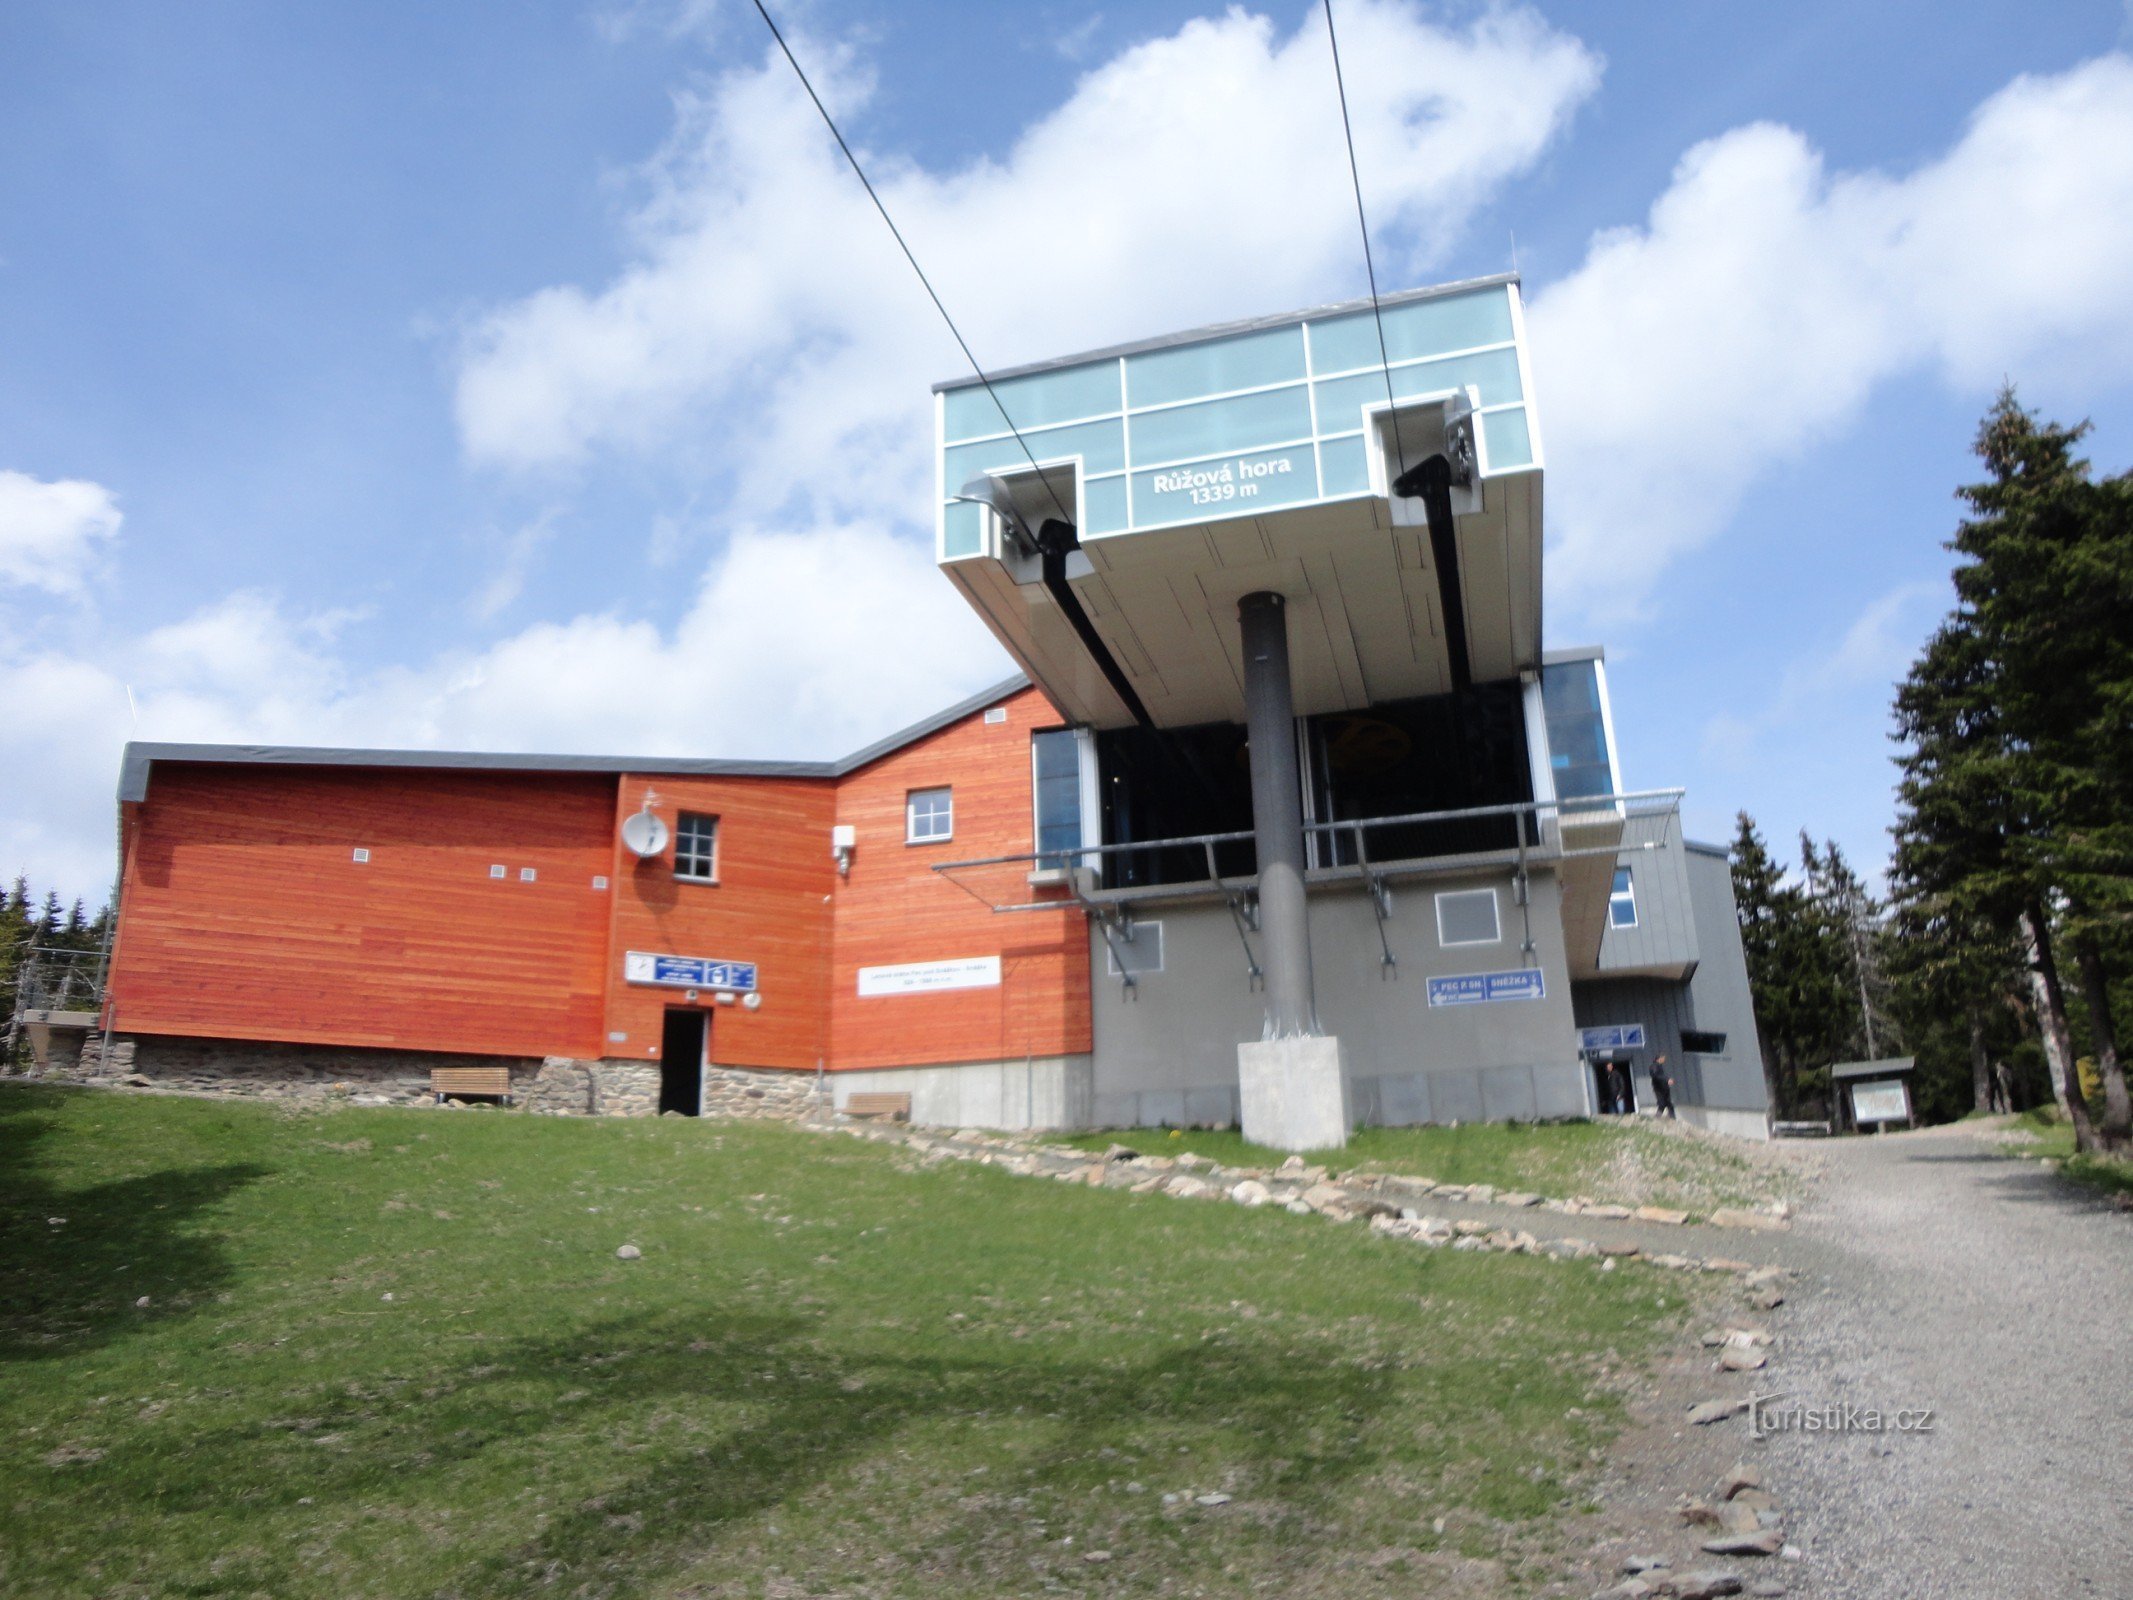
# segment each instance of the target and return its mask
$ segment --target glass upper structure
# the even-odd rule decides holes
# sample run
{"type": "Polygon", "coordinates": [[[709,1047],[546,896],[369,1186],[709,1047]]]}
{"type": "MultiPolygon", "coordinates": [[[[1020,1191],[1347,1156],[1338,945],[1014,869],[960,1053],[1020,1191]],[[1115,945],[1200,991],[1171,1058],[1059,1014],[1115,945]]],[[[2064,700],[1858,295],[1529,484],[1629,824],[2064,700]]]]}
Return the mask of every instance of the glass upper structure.
{"type": "Polygon", "coordinates": [[[1002,375],[987,389],[974,378],[942,386],[939,401],[940,557],[946,562],[984,552],[981,507],[953,498],[977,474],[1029,472],[1030,461],[1078,463],[1079,532],[1084,541],[1291,506],[1356,498],[1372,493],[1366,441],[1371,411],[1466,391],[1478,408],[1477,443],[1484,477],[1536,467],[1516,283],[1503,279],[1384,298],[1381,323],[1369,307],[1304,314],[1002,375]]]}
{"type": "Polygon", "coordinates": [[[1578,799],[1615,794],[1616,782],[1611,761],[1597,659],[1575,659],[1545,664],[1541,678],[1547,737],[1556,796],[1560,799],[1578,799]]]}

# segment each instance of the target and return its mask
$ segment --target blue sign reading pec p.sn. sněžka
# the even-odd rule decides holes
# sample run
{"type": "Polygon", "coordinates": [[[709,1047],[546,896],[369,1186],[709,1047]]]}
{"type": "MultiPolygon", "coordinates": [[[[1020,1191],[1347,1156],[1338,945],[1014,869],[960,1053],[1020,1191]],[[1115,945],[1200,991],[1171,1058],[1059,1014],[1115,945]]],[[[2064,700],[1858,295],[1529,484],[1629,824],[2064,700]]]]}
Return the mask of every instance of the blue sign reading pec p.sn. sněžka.
{"type": "Polygon", "coordinates": [[[1544,974],[1537,968],[1521,968],[1507,971],[1432,977],[1427,980],[1428,1003],[1431,1007],[1533,1000],[1545,998],[1544,974]]]}

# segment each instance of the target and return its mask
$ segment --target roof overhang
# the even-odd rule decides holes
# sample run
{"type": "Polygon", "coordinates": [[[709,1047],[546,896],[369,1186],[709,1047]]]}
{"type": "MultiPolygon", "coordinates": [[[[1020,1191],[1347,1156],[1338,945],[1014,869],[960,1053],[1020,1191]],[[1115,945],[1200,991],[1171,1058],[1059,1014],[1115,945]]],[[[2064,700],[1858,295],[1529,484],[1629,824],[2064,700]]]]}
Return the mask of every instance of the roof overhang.
{"type": "Polygon", "coordinates": [[[945,387],[939,404],[940,564],[1012,657],[1068,718],[1102,729],[1135,720],[1083,631],[1086,626],[1158,726],[1245,719],[1237,606],[1243,595],[1269,590],[1286,596],[1295,708],[1307,715],[1447,692],[1457,685],[1447,607],[1457,606],[1473,681],[1507,680],[1541,666],[1543,472],[1516,280],[1497,278],[1386,297],[1383,344],[1369,301],[1195,331],[945,387]],[[1421,500],[1392,493],[1401,469],[1441,449],[1447,421],[1471,410],[1472,481],[1453,493],[1453,559],[1440,571],[1421,500]],[[1062,575],[1087,622],[1073,618],[1033,547],[1032,531],[1056,514],[1079,535],[1062,575]]]}

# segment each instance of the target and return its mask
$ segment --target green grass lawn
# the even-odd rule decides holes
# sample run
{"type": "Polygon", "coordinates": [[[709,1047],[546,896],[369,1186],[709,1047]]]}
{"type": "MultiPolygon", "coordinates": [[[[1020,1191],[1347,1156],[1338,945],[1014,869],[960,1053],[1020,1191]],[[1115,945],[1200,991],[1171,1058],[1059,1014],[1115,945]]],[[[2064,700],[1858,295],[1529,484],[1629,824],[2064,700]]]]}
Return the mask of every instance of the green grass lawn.
{"type": "Polygon", "coordinates": [[[2077,1155],[2074,1151],[2073,1130],[2054,1106],[2044,1106],[2015,1115],[2009,1125],[2035,1135],[2035,1141],[2012,1147],[2020,1155],[2057,1160],[2065,1177],[2107,1195],[2133,1194],[2133,1160],[2122,1156],[2077,1155]]]}
{"type": "MultiPolygon", "coordinates": [[[[1581,1196],[1633,1205],[1650,1203],[1704,1213],[1716,1207],[1750,1205],[1786,1192],[1783,1174],[1709,1140],[1676,1138],[1636,1123],[1581,1121],[1545,1123],[1489,1123],[1358,1130],[1345,1148],[1309,1157],[1341,1170],[1368,1169],[1425,1176],[1450,1185],[1484,1184],[1556,1197],[1581,1196]]],[[[1099,1151],[1118,1141],[1150,1153],[1195,1152],[1228,1165],[1279,1166],[1287,1153],[1249,1143],[1236,1131],[1143,1129],[1072,1136],[1066,1142],[1099,1151]]]]}
{"type": "Polygon", "coordinates": [[[1422,1249],[1314,1218],[1035,1181],[956,1162],[916,1171],[893,1149],[772,1126],[366,1110],[297,1115],[261,1106],[0,1084],[0,1593],[27,1596],[905,1595],[1519,1593],[1550,1580],[1581,1544],[1579,1478],[1620,1417],[1606,1386],[1681,1318],[1683,1290],[1654,1272],[1422,1249]],[[1163,1496],[1220,1492],[1234,1499],[1212,1508],[1163,1496]]]}

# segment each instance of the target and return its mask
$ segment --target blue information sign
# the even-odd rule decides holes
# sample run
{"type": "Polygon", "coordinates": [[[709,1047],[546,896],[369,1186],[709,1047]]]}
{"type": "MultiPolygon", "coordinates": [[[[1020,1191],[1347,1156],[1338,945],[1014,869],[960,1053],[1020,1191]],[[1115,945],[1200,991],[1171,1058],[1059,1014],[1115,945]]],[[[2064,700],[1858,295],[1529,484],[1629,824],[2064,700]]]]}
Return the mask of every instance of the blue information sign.
{"type": "Polygon", "coordinates": [[[1581,1049],[1589,1051],[1634,1050],[1646,1047],[1646,1032],[1642,1024],[1626,1024],[1580,1029],[1581,1049]]]}
{"type": "Polygon", "coordinates": [[[1431,1007],[1536,1000],[1545,998],[1544,976],[1539,968],[1524,968],[1507,971],[1428,978],[1427,983],[1428,1003],[1431,1007]]]}
{"type": "Polygon", "coordinates": [[[749,993],[757,990],[757,968],[755,964],[676,955],[632,951],[626,953],[625,976],[628,982],[660,986],[749,993]]]}

